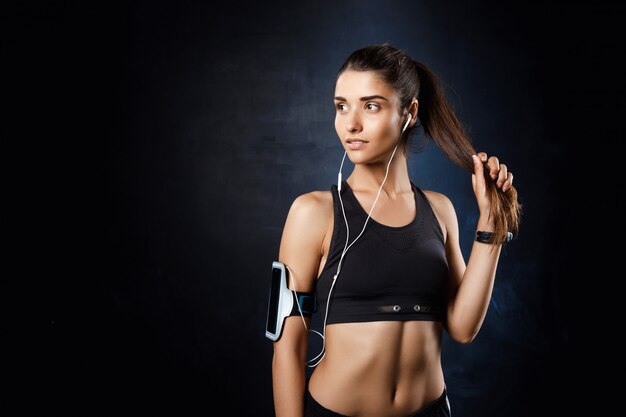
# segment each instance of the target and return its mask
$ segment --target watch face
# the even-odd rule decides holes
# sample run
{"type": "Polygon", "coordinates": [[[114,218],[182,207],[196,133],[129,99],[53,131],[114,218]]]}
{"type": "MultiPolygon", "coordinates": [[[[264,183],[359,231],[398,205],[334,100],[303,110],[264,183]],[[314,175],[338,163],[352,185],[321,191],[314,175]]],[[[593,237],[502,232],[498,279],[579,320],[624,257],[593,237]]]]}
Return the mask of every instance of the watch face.
{"type": "Polygon", "coordinates": [[[280,290],[281,285],[282,269],[273,267],[272,270],[272,274],[270,292],[267,318],[266,327],[266,332],[267,332],[273,335],[276,335],[280,290]]]}

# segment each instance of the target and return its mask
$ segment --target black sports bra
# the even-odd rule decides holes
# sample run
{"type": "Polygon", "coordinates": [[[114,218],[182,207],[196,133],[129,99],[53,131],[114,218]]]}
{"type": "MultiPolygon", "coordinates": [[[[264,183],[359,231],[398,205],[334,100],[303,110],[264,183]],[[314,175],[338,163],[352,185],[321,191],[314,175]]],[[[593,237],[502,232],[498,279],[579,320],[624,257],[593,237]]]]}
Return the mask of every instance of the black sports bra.
{"type": "MultiPolygon", "coordinates": [[[[338,278],[332,292],[326,324],[349,322],[424,320],[442,321],[445,311],[444,293],[449,274],[443,234],[437,219],[423,191],[411,182],[416,202],[416,216],[409,224],[399,227],[383,225],[370,218],[363,234],[346,252],[338,278]]],[[[317,281],[316,294],[319,315],[324,318],[329,293],[346,240],[346,226],[339,200],[337,185],[331,185],[334,209],[334,226],[327,261],[317,281]]],[[[347,182],[343,180],[341,195],[349,228],[349,245],[360,234],[368,214],[360,204],[347,182]]]]}

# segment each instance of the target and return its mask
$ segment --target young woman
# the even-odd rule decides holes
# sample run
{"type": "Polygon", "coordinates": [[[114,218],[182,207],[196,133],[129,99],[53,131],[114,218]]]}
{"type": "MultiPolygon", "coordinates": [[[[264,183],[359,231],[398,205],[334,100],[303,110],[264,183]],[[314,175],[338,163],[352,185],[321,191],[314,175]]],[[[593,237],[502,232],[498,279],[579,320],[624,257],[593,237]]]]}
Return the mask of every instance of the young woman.
{"type": "Polygon", "coordinates": [[[310,317],[287,317],[280,339],[274,342],[273,373],[274,404],[277,417],[320,416],[356,416],[363,417],[450,416],[450,410],[441,363],[441,341],[443,328],[456,342],[469,343],[476,337],[485,317],[492,291],[501,247],[518,228],[520,209],[511,171],[495,157],[473,150],[470,140],[446,99],[435,75],[425,66],[389,44],[367,46],[352,53],[340,69],[335,83],[336,131],[348,158],[355,165],[351,175],[326,191],[315,191],[298,196],[289,210],[280,245],[279,260],[288,267],[290,288],[302,292],[316,292],[320,315],[324,318],[323,351],[314,358],[314,370],[307,381],[306,371],[310,317]],[[476,235],[467,266],[460,249],[457,217],[451,201],[441,193],[419,189],[410,179],[407,167],[408,137],[420,127],[454,163],[472,173],[472,183],[479,210],[476,235]]]}

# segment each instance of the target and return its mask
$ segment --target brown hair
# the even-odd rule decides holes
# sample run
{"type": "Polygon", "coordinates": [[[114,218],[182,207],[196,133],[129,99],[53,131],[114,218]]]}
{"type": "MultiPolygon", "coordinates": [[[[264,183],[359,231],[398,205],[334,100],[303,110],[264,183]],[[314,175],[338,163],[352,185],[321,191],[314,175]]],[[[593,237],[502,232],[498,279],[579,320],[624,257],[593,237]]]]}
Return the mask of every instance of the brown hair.
{"type": "MultiPolygon", "coordinates": [[[[468,134],[445,97],[443,89],[436,75],[425,65],[412,59],[401,50],[385,43],[378,45],[371,45],[354,51],[347,59],[337,73],[337,79],[345,70],[366,71],[375,71],[377,75],[395,90],[400,99],[399,113],[409,107],[413,99],[417,98],[419,102],[418,115],[420,122],[405,131],[402,144],[405,155],[408,147],[408,139],[415,128],[423,127],[425,136],[430,137],[449,159],[458,166],[471,173],[475,172],[471,155],[476,153],[468,134]]],[[[488,170],[485,170],[487,191],[491,204],[491,213],[495,226],[495,241],[504,242],[509,231],[517,234],[520,222],[521,206],[518,201],[518,193],[513,186],[505,192],[501,191],[489,176],[488,170]]]]}

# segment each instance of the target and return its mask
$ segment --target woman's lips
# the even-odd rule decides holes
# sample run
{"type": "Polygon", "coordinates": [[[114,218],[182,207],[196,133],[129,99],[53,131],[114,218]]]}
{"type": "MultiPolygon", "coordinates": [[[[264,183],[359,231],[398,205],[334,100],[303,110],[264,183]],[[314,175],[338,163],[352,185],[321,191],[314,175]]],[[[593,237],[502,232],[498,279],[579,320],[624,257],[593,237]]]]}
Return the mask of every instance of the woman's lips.
{"type": "Polygon", "coordinates": [[[359,150],[364,148],[368,143],[367,141],[359,139],[348,139],[347,142],[348,148],[351,150],[359,150]]]}

